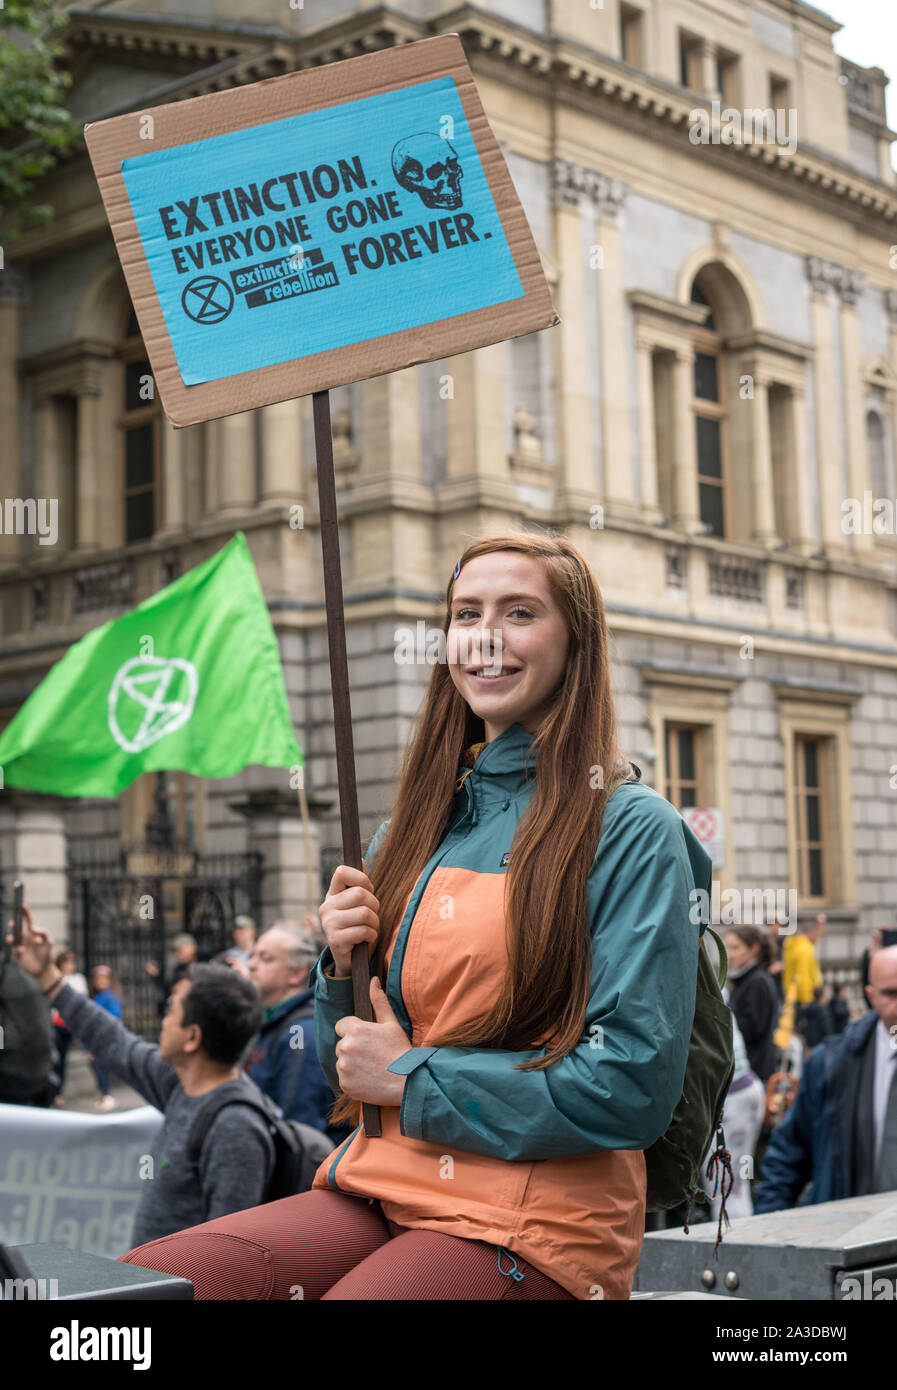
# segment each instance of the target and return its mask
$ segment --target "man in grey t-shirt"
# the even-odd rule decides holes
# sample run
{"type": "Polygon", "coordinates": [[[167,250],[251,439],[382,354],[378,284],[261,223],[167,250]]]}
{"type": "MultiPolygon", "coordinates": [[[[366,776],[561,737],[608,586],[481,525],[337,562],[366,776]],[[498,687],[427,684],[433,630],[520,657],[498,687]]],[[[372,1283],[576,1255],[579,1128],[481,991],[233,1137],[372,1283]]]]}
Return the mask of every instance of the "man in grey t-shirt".
{"type": "Polygon", "coordinates": [[[254,987],[225,965],[195,965],[171,990],[158,1046],[136,1036],[103,1009],[75,991],[52,961],[52,946],[46,933],[35,929],[26,906],[21,945],[12,951],[19,966],[36,978],[47,999],[101,1065],[130,1085],[166,1117],[153,1149],[151,1173],[137,1210],[132,1241],[133,1247],[233,1212],[260,1204],[274,1165],[274,1146],[265,1117],[248,1107],[232,1103],[219,1111],[208,1132],[196,1166],[187,1157],[188,1138],[196,1116],[211,1091],[229,1082],[242,1081],[249,1097],[259,1092],[238,1065],[244,1049],[261,1024],[262,1007],[254,987]]]}

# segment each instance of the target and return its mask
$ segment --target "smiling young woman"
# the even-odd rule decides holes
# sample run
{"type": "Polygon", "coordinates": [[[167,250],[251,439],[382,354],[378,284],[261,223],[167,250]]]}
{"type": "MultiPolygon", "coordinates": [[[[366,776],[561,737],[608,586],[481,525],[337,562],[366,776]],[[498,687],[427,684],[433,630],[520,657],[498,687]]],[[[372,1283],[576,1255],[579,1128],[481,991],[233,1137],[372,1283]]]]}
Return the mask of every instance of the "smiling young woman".
{"type": "Polygon", "coordinates": [[[710,882],[710,860],[675,809],[641,779],[617,747],[605,614],[598,586],[582,554],[566,539],[525,534],[484,538],[466,548],[448,585],[443,625],[447,660],[436,665],[403,764],[393,811],[371,840],[363,871],[339,866],[320,911],[329,944],[314,968],[316,1045],[337,1100],[332,1119],[356,1122],[353,1135],[320,1166],[310,1191],[205,1224],[132,1252],[125,1258],[193,1279],[200,1298],[272,1298],[339,1299],[628,1299],[645,1229],[645,1151],[665,1132],[681,1094],[695,1004],[699,927],[690,921],[691,893],[710,882]],[[351,951],[362,940],[372,952],[374,1023],[352,1016],[351,951]],[[381,1105],[382,1136],[370,1139],[358,1122],[361,1101],[381,1105]]]}

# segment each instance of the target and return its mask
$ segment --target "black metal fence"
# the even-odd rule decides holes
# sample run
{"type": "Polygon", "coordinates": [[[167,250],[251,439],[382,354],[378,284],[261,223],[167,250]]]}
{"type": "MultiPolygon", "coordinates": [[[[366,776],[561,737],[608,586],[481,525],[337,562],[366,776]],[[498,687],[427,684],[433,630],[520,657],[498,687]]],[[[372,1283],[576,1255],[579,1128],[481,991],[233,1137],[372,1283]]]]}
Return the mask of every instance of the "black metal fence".
{"type": "Polygon", "coordinates": [[[123,994],[125,1008],[124,1021],[131,1030],[151,1038],[157,1036],[166,983],[175,965],[173,938],[183,932],[195,937],[201,958],[207,958],[228,947],[234,916],[248,914],[259,921],[262,856],[257,853],[200,856],[196,851],[160,851],[152,849],[123,851],[107,859],[71,860],[68,867],[71,939],[80,968],[87,974],[98,964],[106,964],[115,972],[123,994]],[[146,968],[154,963],[158,974],[152,975],[146,968]]]}

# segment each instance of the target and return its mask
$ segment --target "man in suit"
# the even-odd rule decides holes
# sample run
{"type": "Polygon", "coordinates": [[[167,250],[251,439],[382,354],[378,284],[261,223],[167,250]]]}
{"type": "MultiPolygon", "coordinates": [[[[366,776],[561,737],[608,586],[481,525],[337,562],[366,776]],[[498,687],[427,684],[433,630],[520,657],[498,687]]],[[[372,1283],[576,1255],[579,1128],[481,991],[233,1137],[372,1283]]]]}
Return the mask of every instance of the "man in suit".
{"type": "Polygon", "coordinates": [[[817,1046],[807,1059],[795,1102],[767,1146],[754,1203],[754,1214],[795,1206],[809,1180],[808,1205],[870,1193],[897,1190],[897,950],[896,946],[879,950],[871,957],[867,993],[871,1013],[817,1046]]]}

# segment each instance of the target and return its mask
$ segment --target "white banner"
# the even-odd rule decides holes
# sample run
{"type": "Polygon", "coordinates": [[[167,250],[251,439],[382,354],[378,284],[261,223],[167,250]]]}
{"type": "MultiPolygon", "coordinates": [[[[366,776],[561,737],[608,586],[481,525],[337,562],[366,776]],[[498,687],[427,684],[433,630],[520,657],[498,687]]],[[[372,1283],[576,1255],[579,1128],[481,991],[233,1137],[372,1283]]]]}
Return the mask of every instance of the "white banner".
{"type": "Polygon", "coordinates": [[[0,1104],[0,1240],[11,1245],[53,1242],[86,1253],[115,1257],[132,1248],[131,1235],[136,1208],[143,1191],[140,1162],[150,1153],[164,1119],[161,1113],[149,1105],[115,1114],[100,1115],[0,1104]]]}

